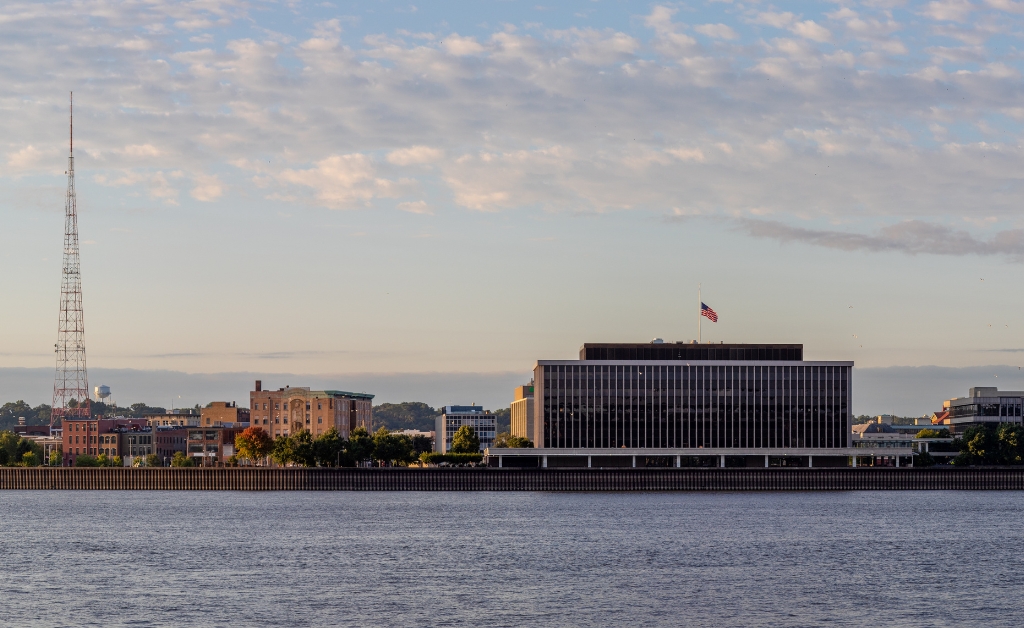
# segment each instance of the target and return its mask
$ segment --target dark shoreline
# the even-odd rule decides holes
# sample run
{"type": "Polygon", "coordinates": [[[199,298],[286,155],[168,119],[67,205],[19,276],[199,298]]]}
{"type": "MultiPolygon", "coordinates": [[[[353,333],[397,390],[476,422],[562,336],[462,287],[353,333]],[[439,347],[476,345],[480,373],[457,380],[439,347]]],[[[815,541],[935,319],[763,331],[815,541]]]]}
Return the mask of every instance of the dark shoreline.
{"type": "Polygon", "coordinates": [[[0,490],[169,490],[304,491],[331,490],[354,491],[793,491],[903,490],[1024,490],[1024,467],[949,469],[877,468],[665,468],[585,469],[403,468],[34,468],[0,468],[0,490]]]}

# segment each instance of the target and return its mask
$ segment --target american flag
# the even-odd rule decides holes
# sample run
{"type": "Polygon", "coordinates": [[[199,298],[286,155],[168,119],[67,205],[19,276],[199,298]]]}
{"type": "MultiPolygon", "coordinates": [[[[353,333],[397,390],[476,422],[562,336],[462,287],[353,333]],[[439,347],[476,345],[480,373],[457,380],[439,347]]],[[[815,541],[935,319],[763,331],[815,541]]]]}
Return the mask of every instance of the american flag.
{"type": "Polygon", "coordinates": [[[717,322],[718,316],[716,312],[711,308],[702,302],[701,305],[701,315],[708,318],[712,322],[717,322]]]}

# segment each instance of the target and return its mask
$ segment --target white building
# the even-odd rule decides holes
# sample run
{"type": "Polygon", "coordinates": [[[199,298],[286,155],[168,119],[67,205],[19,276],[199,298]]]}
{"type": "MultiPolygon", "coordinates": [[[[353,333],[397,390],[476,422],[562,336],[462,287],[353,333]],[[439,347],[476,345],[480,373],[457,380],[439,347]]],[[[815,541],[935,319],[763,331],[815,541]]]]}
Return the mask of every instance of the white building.
{"type": "Polygon", "coordinates": [[[443,453],[450,453],[453,437],[460,427],[467,425],[473,428],[480,442],[480,451],[482,452],[493,444],[496,434],[496,416],[480,407],[474,406],[446,406],[442,408],[443,414],[436,419],[435,441],[435,451],[443,453]]]}

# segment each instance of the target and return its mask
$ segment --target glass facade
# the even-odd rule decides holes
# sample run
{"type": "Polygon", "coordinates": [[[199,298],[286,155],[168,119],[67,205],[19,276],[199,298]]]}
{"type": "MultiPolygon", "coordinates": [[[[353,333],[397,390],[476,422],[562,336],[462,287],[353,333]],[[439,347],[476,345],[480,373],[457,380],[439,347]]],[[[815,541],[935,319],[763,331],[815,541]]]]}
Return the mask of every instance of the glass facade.
{"type": "Polygon", "coordinates": [[[582,361],[578,362],[539,362],[535,371],[542,446],[557,448],[840,448],[847,447],[850,430],[851,363],[796,363],[789,365],[754,363],[713,364],[657,363],[602,364],[582,361]]]}

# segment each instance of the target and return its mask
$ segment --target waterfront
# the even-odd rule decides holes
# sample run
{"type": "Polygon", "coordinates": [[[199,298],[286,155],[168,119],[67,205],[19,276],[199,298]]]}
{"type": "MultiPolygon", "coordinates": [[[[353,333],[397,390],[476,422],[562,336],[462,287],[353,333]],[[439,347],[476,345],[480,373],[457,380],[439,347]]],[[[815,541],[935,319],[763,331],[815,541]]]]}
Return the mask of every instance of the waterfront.
{"type": "Polygon", "coordinates": [[[611,493],[542,493],[58,492],[8,491],[0,493],[1,623],[12,625],[298,625],[796,625],[1019,625],[1024,619],[1024,572],[1021,555],[1024,494],[1017,492],[611,493]]]}

